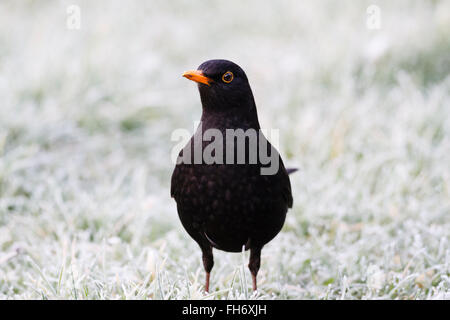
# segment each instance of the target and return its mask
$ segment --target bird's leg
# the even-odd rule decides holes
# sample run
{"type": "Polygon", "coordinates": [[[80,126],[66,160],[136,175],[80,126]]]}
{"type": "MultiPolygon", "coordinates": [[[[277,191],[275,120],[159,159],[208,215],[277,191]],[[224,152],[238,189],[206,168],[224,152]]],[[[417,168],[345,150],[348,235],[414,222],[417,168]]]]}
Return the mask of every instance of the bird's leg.
{"type": "Polygon", "coordinates": [[[259,247],[252,247],[250,250],[250,257],[248,266],[252,275],[253,289],[255,292],[257,289],[257,274],[259,270],[260,266],[260,262],[261,248],[259,247]]]}
{"type": "Polygon", "coordinates": [[[206,273],[205,286],[205,292],[209,292],[210,273],[214,265],[212,248],[209,244],[208,246],[205,246],[201,247],[202,251],[202,257],[204,268],[206,273]]]}

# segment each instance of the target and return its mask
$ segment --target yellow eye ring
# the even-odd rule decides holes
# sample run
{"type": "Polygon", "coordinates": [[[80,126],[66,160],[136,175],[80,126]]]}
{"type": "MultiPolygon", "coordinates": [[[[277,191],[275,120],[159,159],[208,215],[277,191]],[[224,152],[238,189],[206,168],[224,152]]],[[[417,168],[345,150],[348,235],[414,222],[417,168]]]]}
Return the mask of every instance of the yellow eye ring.
{"type": "Polygon", "coordinates": [[[230,71],[226,71],[228,72],[224,73],[222,77],[222,81],[226,83],[230,83],[234,78],[234,76],[232,72],[230,71]]]}

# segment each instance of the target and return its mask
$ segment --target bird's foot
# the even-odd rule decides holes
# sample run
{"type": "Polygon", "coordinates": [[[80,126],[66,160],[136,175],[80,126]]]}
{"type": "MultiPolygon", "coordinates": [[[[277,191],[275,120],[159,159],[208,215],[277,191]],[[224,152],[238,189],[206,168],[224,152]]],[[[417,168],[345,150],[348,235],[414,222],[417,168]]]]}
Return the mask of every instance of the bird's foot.
{"type": "Polygon", "coordinates": [[[206,273],[205,286],[205,292],[208,293],[209,293],[209,289],[210,277],[210,273],[206,273]]]}

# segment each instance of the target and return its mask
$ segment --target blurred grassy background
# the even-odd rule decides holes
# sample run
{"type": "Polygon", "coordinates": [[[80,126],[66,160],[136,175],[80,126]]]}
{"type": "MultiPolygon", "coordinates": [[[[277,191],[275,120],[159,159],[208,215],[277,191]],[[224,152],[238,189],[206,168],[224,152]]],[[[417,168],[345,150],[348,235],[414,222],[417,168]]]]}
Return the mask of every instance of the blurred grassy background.
{"type": "Polygon", "coordinates": [[[411,299],[450,298],[449,200],[450,162],[450,1],[280,1],[276,3],[191,1],[28,1],[1,1],[0,12],[0,298],[126,299],[247,298],[276,299],[359,299],[388,298],[411,299]],[[192,129],[201,112],[197,88],[180,74],[211,58],[226,58],[239,64],[247,73],[256,99],[261,125],[266,128],[280,128],[280,150],[287,165],[302,169],[292,177],[294,208],[290,211],[282,233],[263,250],[259,293],[251,295],[247,263],[248,255],[215,253],[211,296],[201,295],[203,276],[200,251],[180,226],[169,188],[172,169],[170,133],[177,128],[192,129]],[[67,6],[74,4],[81,8],[81,30],[67,29],[67,6]],[[381,9],[381,29],[367,29],[367,7],[373,3],[381,9]]]}

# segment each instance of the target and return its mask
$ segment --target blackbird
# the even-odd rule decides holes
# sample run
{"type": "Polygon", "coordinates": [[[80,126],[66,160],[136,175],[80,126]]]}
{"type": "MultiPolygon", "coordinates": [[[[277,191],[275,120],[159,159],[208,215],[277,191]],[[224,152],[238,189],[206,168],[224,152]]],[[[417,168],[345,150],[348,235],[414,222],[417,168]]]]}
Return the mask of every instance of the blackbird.
{"type": "Polygon", "coordinates": [[[180,152],[171,180],[171,195],[176,201],[178,214],[183,226],[190,236],[197,242],[201,249],[204,268],[206,272],[205,291],[209,292],[210,273],[213,267],[213,248],[229,252],[240,252],[243,248],[250,249],[249,269],[252,275],[253,290],[257,290],[257,274],[260,267],[260,257],[263,246],[273,239],[282,229],[288,208],[292,207],[293,201],[288,174],[297,169],[286,170],[279,154],[261,133],[257,135],[256,143],[246,136],[244,145],[245,163],[234,161],[226,161],[226,153],[230,150],[235,153],[232,160],[237,160],[239,150],[235,138],[232,145],[223,136],[223,158],[217,154],[219,161],[212,163],[203,160],[195,162],[193,149],[200,144],[203,150],[216,139],[200,139],[207,129],[216,129],[225,136],[228,129],[241,129],[245,132],[250,129],[260,132],[260,127],[253,95],[245,72],[236,64],[227,60],[210,60],[201,64],[197,70],[185,72],[182,77],[197,82],[202,104],[202,114],[200,124],[192,138],[180,152]],[[260,157],[260,150],[265,150],[278,164],[278,170],[270,174],[262,174],[262,168],[267,168],[267,163],[260,157]],[[256,161],[249,161],[253,153],[257,154],[256,161]],[[260,142],[266,143],[266,147],[261,146],[260,142]],[[180,161],[185,158],[191,161],[180,161]]]}

